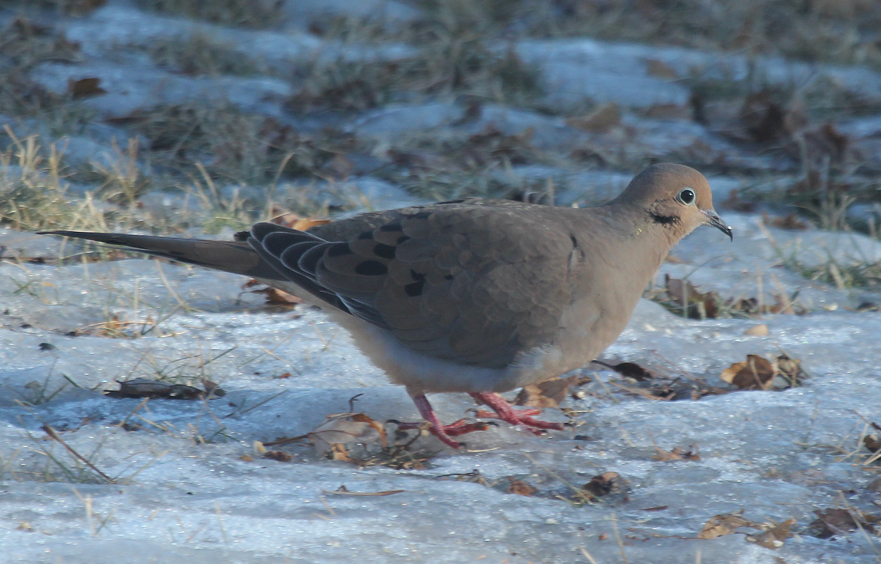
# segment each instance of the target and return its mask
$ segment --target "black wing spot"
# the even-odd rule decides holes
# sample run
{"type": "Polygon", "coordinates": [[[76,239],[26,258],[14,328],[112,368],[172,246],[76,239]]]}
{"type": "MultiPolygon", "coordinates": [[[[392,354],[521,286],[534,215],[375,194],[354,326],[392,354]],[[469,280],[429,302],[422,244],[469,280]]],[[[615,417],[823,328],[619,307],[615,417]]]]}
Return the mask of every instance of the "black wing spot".
{"type": "Polygon", "coordinates": [[[366,240],[373,239],[373,235],[371,231],[366,231],[359,234],[358,239],[361,240],[366,240]]]}
{"type": "Polygon", "coordinates": [[[573,248],[578,248],[578,243],[576,237],[572,234],[569,235],[573,246],[573,248]]]}
{"type": "Polygon", "coordinates": [[[355,268],[355,272],[360,275],[371,276],[378,276],[387,274],[388,270],[387,266],[380,261],[372,260],[367,260],[358,264],[355,268]]]}
{"type": "Polygon", "coordinates": [[[418,282],[424,282],[426,278],[426,274],[418,272],[412,269],[411,270],[411,275],[412,279],[418,282]]]}
{"type": "Polygon", "coordinates": [[[251,235],[249,231],[241,231],[234,234],[234,240],[237,241],[242,242],[246,242],[250,236],[251,235]]]}
{"type": "Polygon", "coordinates": [[[379,231],[384,232],[399,232],[403,231],[403,226],[399,223],[392,223],[390,224],[383,225],[379,227],[379,231]]]}
{"type": "Polygon", "coordinates": [[[348,244],[342,243],[344,244],[337,244],[331,245],[327,252],[328,258],[334,258],[347,255],[353,254],[353,251],[349,248],[348,244]]]}
{"type": "Polygon", "coordinates": [[[376,256],[386,259],[394,259],[395,257],[396,247],[380,243],[375,246],[373,251],[376,256]]]}
{"type": "Polygon", "coordinates": [[[397,241],[397,245],[399,245],[406,241],[410,239],[410,237],[405,235],[401,235],[398,239],[397,241]]]}
{"type": "Polygon", "coordinates": [[[448,274],[444,276],[444,279],[450,281],[454,279],[454,277],[452,274],[448,274]]]}
{"type": "Polygon", "coordinates": [[[406,294],[410,297],[417,297],[422,294],[425,282],[424,279],[412,283],[404,286],[404,290],[406,294]]]}
{"type": "Polygon", "coordinates": [[[431,212],[426,211],[422,211],[407,216],[407,219],[425,219],[431,216],[431,212]]]}

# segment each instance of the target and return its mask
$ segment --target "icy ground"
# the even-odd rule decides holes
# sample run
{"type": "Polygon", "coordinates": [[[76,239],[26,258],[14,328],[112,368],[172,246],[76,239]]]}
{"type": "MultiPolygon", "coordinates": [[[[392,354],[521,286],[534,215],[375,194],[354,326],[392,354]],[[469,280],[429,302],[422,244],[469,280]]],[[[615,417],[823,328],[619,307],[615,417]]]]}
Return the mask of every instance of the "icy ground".
{"type": "MultiPolygon", "coordinates": [[[[879,297],[837,291],[776,267],[769,234],[785,252],[826,249],[841,259],[853,252],[881,254],[879,244],[861,236],[759,229],[757,216],[726,213],[737,235],[732,245],[714,230],[701,229],[685,240],[662,270],[678,277],[691,270],[697,286],[731,296],[770,298],[770,269],[789,292],[801,287],[809,313],[749,319],[686,320],[644,299],[627,330],[603,357],[687,372],[720,387],[719,372],[748,354],[777,355],[780,349],[801,360],[809,378],[803,386],[783,391],[742,391],[682,401],[652,401],[622,391],[614,383],[633,386],[611,371],[582,370],[594,380],[575,389],[582,399],[568,398],[562,406],[576,411],[577,428],[540,437],[502,425],[464,437],[469,448],[455,453],[431,437],[418,440],[410,449],[437,453],[420,468],[362,467],[322,456],[305,440],[274,447],[293,455],[289,462],[260,458],[252,444],[309,433],[329,415],[354,409],[380,421],[417,419],[417,411],[402,388],[394,386],[354,348],[349,337],[316,311],[303,307],[281,310],[265,306],[262,295],[241,294],[241,277],[143,259],[61,265],[4,262],[0,267],[0,383],[0,530],[1,562],[56,563],[145,562],[448,562],[525,563],[529,562],[666,563],[694,562],[787,563],[876,561],[881,541],[857,530],[826,540],[808,533],[815,511],[844,506],[873,515],[879,495],[867,487],[879,468],[862,466],[868,452],[858,450],[866,419],[878,421],[881,312],[853,312],[854,304],[879,297]],[[136,411],[141,399],[110,399],[99,392],[136,376],[198,385],[203,376],[221,385],[227,395],[207,401],[152,399],[136,411]],[[744,538],[755,529],[704,541],[695,537],[714,515],[739,511],[752,523],[797,521],[781,548],[765,548],[744,538]],[[629,499],[611,496],[591,505],[572,504],[573,490],[609,470],[630,481],[629,499]],[[658,461],[653,441],[662,450],[698,445],[700,460],[658,461]],[[133,321],[146,335],[136,339],[103,337],[93,328],[112,327],[131,334],[133,321]],[[40,428],[47,424],[93,467],[77,460],[40,428]],[[537,489],[530,497],[507,492],[512,479],[537,489]],[[769,336],[744,336],[744,331],[764,322],[769,336]],[[84,336],[66,335],[91,326],[84,336]]],[[[59,241],[5,230],[0,243],[25,256],[58,257],[59,241]]],[[[474,407],[464,394],[432,397],[443,419],[453,421],[474,407]]],[[[564,420],[559,410],[545,409],[545,418],[564,420]]]]}
{"type": "MultiPolygon", "coordinates": [[[[377,421],[418,419],[414,403],[358,352],[346,334],[310,308],[267,306],[263,295],[242,293],[240,277],[148,260],[77,263],[74,244],[0,228],[0,563],[431,563],[785,564],[878,562],[881,543],[870,522],[881,513],[879,467],[860,440],[881,420],[881,295],[808,281],[797,271],[835,264],[840,270],[881,261],[881,242],[858,235],[759,227],[759,214],[736,214],[722,204],[793,189],[816,161],[846,168],[845,187],[876,187],[881,167],[881,75],[876,68],[793,61],[774,56],[718,52],[581,37],[553,39],[486,37],[487,52],[515,52],[540,87],[539,98],[519,107],[492,97],[477,105],[457,91],[424,95],[404,89],[377,107],[298,113],[288,103],[319,83],[306,71],[317,61],[436,61],[433,44],[400,43],[393,30],[429,16],[412,3],[386,0],[284,2],[283,20],[273,29],[236,28],[143,10],[130,0],[108,0],[76,17],[63,16],[52,2],[0,2],[6,50],[47,34],[58,49],[21,69],[30,81],[65,101],[64,111],[22,116],[2,107],[0,126],[63,153],[62,164],[76,172],[118,168],[127,139],[140,140],[137,170],[156,186],[136,203],[157,226],[202,213],[177,190],[167,190],[161,165],[181,144],[162,142],[124,124],[139,116],[226,106],[269,125],[272,132],[320,140],[326,127],[359,141],[340,161],[339,178],[320,161],[301,177],[282,177],[271,193],[292,210],[302,201],[347,211],[408,205],[427,193],[407,190],[413,178],[427,175],[457,188],[443,198],[482,194],[456,179],[479,180],[486,192],[507,198],[553,187],[557,205],[588,204],[612,197],[649,161],[684,162],[710,174],[718,209],[735,230],[734,242],[707,228],[687,237],[658,275],[689,279],[700,291],[772,305],[784,293],[803,314],[688,321],[647,300],[641,303],[630,326],[602,358],[644,365],[684,389],[695,380],[728,390],[719,374],[748,355],[797,357],[808,376],[801,386],[780,391],[742,391],[669,401],[644,398],[654,381],[637,383],[596,365],[585,367],[563,404],[577,426],[540,437],[503,425],[463,437],[469,447],[455,453],[431,437],[418,438],[403,455],[379,465],[378,442],[346,447],[363,465],[329,459],[304,439],[272,446],[273,441],[307,435],[333,414],[357,411],[377,421]],[[771,142],[744,142],[743,98],[709,100],[701,120],[692,106],[696,83],[741,88],[758,77],[764,87],[825,96],[841,111],[771,142]],[[162,41],[191,49],[205,39],[254,60],[253,75],[196,73],[148,55],[162,41]],[[225,396],[207,401],[118,399],[102,394],[138,377],[201,387],[203,378],[221,385],[225,396]],[[354,44],[312,32],[333,17],[371,15],[392,33],[364,44],[374,26],[356,30],[354,44]],[[714,516],[742,512],[740,520],[767,527],[791,521],[788,538],[760,541],[761,529],[748,527],[704,541],[697,537],[714,516]],[[578,504],[577,489],[607,471],[627,479],[629,491],[578,504]],[[826,131],[845,154],[801,154],[791,143],[826,131]],[[816,512],[837,512],[835,536],[819,539],[816,512]],[[95,117],[59,132],[55,118],[84,110],[95,117]],[[83,79],[99,81],[101,90],[71,101],[70,89],[83,79]],[[677,447],[700,454],[697,460],[657,460],[677,447]],[[866,516],[863,531],[841,514],[866,516]],[[259,443],[278,454],[265,459],[259,443]]],[[[444,422],[473,416],[474,404],[464,394],[431,397],[444,422]]],[[[14,189],[37,176],[13,160],[0,167],[0,184],[14,189]]],[[[878,226],[881,212],[876,199],[848,207],[848,219],[878,226]]],[[[269,193],[266,184],[219,186],[253,199],[269,193]]],[[[217,154],[188,149],[187,162],[224,162],[223,142],[217,154]]],[[[65,196],[81,197],[102,187],[74,182],[65,196]]],[[[564,411],[548,408],[541,417],[567,422],[564,411]]],[[[242,147],[269,142],[243,132],[242,147]]],[[[0,151],[12,143],[3,132],[0,151]]]]}

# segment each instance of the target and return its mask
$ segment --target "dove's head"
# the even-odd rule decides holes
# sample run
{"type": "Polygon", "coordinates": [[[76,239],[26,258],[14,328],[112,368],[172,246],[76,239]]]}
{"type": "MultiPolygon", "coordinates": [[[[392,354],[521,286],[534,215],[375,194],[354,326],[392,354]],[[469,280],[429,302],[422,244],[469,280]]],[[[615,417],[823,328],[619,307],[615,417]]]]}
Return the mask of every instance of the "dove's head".
{"type": "Polygon", "coordinates": [[[662,163],[650,166],[638,174],[618,197],[610,203],[635,207],[642,213],[648,214],[648,221],[659,224],[671,230],[671,234],[676,241],[701,225],[710,225],[717,228],[733,239],[732,230],[713,209],[712,194],[708,181],[700,172],[687,166],[670,163],[662,163]]]}

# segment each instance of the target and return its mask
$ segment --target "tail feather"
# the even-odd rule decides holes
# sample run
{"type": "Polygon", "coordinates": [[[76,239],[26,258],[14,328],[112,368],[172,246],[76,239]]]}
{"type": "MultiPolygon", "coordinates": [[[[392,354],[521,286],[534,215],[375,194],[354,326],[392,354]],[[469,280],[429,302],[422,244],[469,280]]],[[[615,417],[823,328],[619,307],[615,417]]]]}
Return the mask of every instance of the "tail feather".
{"type": "Polygon", "coordinates": [[[58,230],[38,233],[89,240],[111,245],[124,247],[143,253],[176,261],[256,278],[270,283],[274,280],[288,282],[275,268],[265,262],[261,257],[246,241],[219,241],[110,233],[85,232],[58,230]]]}

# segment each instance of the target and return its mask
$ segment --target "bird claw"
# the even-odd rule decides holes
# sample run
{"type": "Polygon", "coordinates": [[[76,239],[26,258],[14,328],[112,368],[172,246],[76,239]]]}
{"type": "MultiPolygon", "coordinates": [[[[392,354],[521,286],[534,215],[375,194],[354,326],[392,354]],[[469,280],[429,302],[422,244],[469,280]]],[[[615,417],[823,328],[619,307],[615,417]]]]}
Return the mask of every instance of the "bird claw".
{"type": "Polygon", "coordinates": [[[399,430],[424,429],[434,435],[447,445],[457,449],[465,445],[453,440],[451,437],[462,435],[473,432],[485,430],[493,424],[492,422],[466,422],[465,418],[452,423],[436,427],[430,423],[425,421],[421,422],[401,422],[394,420],[387,421],[396,424],[399,430]]]}
{"type": "Polygon", "coordinates": [[[494,413],[483,410],[478,410],[475,416],[500,419],[513,425],[521,425],[534,434],[540,435],[545,430],[556,430],[561,431],[565,429],[565,425],[561,423],[554,423],[533,419],[532,416],[541,414],[541,409],[529,408],[517,411],[498,394],[481,392],[469,394],[478,401],[493,409],[494,413]]]}

